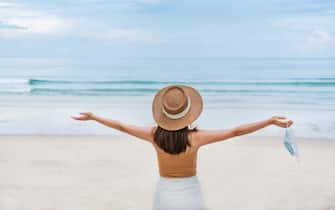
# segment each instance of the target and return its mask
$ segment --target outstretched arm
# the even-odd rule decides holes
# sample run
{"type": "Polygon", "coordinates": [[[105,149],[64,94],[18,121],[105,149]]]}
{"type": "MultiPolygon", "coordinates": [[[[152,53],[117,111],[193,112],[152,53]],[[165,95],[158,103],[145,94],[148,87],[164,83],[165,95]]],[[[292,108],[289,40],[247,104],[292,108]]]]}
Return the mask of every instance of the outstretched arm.
{"type": "Polygon", "coordinates": [[[128,134],[139,138],[148,141],[152,142],[153,140],[153,127],[143,127],[127,124],[120,121],[108,119],[97,116],[90,112],[83,112],[78,116],[72,116],[73,119],[83,121],[93,120],[99,123],[112,128],[128,134]]]}
{"type": "Polygon", "coordinates": [[[200,130],[194,134],[195,138],[196,138],[195,143],[197,146],[201,146],[207,144],[225,140],[231,138],[251,133],[266,127],[270,125],[274,125],[285,128],[291,126],[293,123],[293,121],[281,116],[274,116],[270,118],[265,120],[247,124],[242,125],[231,129],[223,130],[200,130]]]}

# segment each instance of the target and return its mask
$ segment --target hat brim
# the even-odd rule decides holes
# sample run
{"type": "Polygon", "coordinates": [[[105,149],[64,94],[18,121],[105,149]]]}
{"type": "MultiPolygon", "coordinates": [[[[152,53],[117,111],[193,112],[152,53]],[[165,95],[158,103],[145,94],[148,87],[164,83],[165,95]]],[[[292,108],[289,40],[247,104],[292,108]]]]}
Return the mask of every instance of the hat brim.
{"type": "Polygon", "coordinates": [[[165,87],[158,91],[155,96],[153,100],[152,107],[152,111],[153,117],[155,121],[158,125],[164,129],[172,131],[181,129],[189,125],[197,119],[200,115],[202,111],[203,107],[203,101],[201,96],[199,92],[193,88],[189,86],[181,85],[174,85],[183,89],[190,98],[191,102],[191,107],[187,114],[184,116],[178,119],[171,119],[166,116],[162,111],[163,101],[162,97],[164,93],[170,86],[165,87]]]}

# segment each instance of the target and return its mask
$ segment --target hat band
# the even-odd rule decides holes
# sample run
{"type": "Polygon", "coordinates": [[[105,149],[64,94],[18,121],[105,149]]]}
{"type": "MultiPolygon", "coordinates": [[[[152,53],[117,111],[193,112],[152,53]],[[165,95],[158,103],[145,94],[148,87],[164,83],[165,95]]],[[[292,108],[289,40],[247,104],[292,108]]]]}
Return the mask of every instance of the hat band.
{"type": "Polygon", "coordinates": [[[175,119],[179,119],[185,116],[189,111],[191,107],[191,101],[189,96],[187,96],[187,106],[182,112],[175,114],[171,114],[167,113],[163,105],[162,108],[162,112],[169,118],[175,120],[175,119]]]}

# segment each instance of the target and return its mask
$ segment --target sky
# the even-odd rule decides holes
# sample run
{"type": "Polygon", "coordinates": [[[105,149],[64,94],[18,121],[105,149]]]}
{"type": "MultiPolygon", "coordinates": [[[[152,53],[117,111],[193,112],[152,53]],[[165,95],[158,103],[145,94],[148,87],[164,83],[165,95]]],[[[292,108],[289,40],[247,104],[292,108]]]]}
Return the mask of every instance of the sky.
{"type": "Polygon", "coordinates": [[[107,59],[115,57],[166,57],[171,58],[228,57],[335,57],[335,0],[231,0],[125,0],[55,0],[51,1],[39,0],[0,0],[0,57],[21,57],[80,58],[107,59]]]}

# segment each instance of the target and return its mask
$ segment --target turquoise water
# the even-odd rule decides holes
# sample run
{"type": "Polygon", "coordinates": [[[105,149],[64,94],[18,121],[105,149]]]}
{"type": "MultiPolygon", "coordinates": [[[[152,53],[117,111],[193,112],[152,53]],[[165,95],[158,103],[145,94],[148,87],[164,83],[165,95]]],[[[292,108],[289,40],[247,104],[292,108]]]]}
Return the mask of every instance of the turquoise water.
{"type": "MultiPolygon", "coordinates": [[[[68,116],[77,112],[88,110],[107,116],[134,123],[149,125],[154,124],[151,118],[151,101],[156,91],[160,88],[170,84],[181,84],[190,85],[198,89],[204,97],[205,103],[203,115],[196,123],[205,128],[223,128],[232,127],[241,123],[262,119],[277,114],[287,115],[295,121],[294,129],[296,136],[330,138],[335,137],[335,118],[329,116],[335,116],[335,61],[331,59],[285,59],[265,58],[261,59],[195,58],[180,59],[174,58],[117,59],[108,61],[94,62],[88,60],[22,59],[0,58],[0,109],[1,113],[0,122],[0,134],[104,134],[114,133],[109,129],[103,128],[97,125],[88,124],[84,125],[69,120],[68,116]]],[[[259,135],[281,135],[284,131],[274,128],[269,128],[255,134],[259,135]]]]}
{"type": "Polygon", "coordinates": [[[298,94],[310,95],[318,93],[325,95],[333,93],[335,84],[335,78],[318,78],[310,79],[300,78],[277,80],[238,80],[234,81],[230,80],[192,81],[186,81],[172,80],[168,81],[146,80],[102,80],[98,81],[92,80],[71,80],[71,77],[67,80],[47,79],[33,79],[14,80],[8,79],[1,80],[2,87],[1,94],[6,95],[22,94],[31,95],[91,95],[95,96],[106,95],[134,94],[141,95],[145,95],[155,93],[160,86],[175,84],[175,83],[197,87],[203,94],[208,94],[213,93],[218,94],[222,93],[251,94],[269,94],[273,95],[280,94],[298,94]]]}

